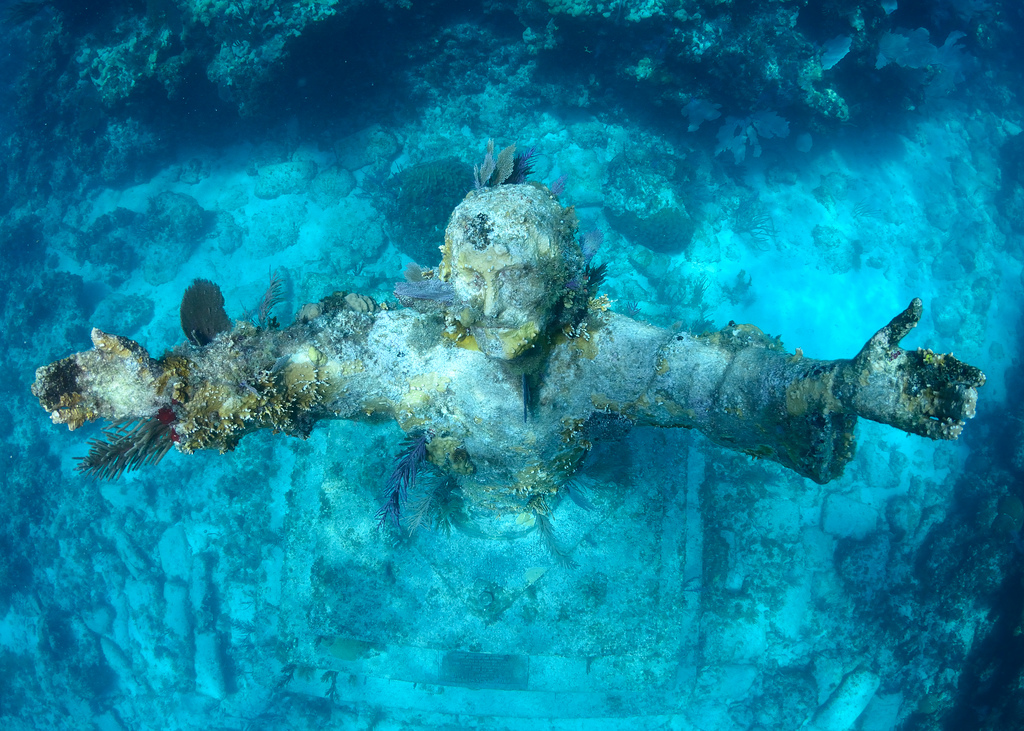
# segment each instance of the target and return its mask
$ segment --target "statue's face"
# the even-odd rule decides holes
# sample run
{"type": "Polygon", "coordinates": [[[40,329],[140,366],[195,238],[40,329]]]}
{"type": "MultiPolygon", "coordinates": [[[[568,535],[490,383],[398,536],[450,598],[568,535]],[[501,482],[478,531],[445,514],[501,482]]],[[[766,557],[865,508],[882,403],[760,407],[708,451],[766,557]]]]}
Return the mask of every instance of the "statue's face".
{"type": "Polygon", "coordinates": [[[570,270],[579,270],[581,260],[570,266],[567,259],[580,254],[574,237],[576,224],[575,213],[561,206],[546,188],[525,184],[500,186],[472,193],[455,209],[447,227],[440,276],[454,286],[456,302],[449,310],[473,336],[481,351],[492,357],[511,360],[529,351],[552,325],[560,301],[564,298],[570,270]]]}
{"type": "Polygon", "coordinates": [[[533,346],[538,336],[545,331],[552,319],[559,285],[550,278],[550,263],[520,250],[515,257],[502,244],[494,244],[485,248],[463,247],[453,252],[451,274],[457,298],[463,308],[463,318],[485,354],[504,359],[516,358],[533,346]]]}

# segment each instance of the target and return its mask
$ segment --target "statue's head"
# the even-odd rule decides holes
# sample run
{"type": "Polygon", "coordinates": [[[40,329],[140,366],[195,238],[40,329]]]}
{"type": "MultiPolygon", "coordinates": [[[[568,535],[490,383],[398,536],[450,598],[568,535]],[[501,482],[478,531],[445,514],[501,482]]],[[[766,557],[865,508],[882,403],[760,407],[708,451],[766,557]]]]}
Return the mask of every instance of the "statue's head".
{"type": "Polygon", "coordinates": [[[454,211],[447,227],[439,275],[454,286],[455,302],[449,309],[474,337],[481,351],[490,356],[508,360],[518,357],[534,347],[542,335],[560,324],[559,319],[565,309],[566,296],[583,274],[584,267],[579,245],[575,239],[576,219],[572,208],[563,208],[552,193],[544,186],[527,183],[492,187],[470,193],[454,211]]]}

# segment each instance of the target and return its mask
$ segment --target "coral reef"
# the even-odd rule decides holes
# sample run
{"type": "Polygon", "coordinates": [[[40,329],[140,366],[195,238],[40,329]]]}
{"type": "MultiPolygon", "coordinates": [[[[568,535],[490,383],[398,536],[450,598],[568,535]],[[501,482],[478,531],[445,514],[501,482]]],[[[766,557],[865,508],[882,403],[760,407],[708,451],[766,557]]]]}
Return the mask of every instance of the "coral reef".
{"type": "MultiPolygon", "coordinates": [[[[715,0],[629,4],[555,2],[522,4],[507,12],[523,30],[510,34],[502,23],[486,20],[477,25],[453,21],[432,2],[419,4],[422,23],[392,39],[383,31],[407,11],[401,4],[367,7],[351,0],[324,0],[287,4],[250,0],[154,0],[146,3],[111,2],[92,15],[67,2],[23,4],[14,36],[31,48],[33,72],[20,80],[22,128],[10,136],[6,171],[12,203],[36,196],[34,166],[53,164],[37,154],[56,140],[75,168],[96,180],[111,182],[139,177],[159,154],[203,127],[244,128],[244,118],[255,117],[272,124],[287,121],[291,104],[277,104],[292,84],[304,86],[302,103],[310,112],[329,115],[356,102],[385,105],[382,89],[395,89],[387,98],[434,99],[459,116],[447,122],[512,135],[529,112],[564,105],[612,110],[624,99],[677,113],[694,135],[718,136],[718,150],[739,163],[749,147],[755,155],[791,126],[815,133],[904,112],[922,99],[951,93],[971,72],[979,58],[1013,42],[1003,24],[989,22],[1002,3],[958,11],[949,22],[915,8],[891,16],[882,7],[852,8],[837,0],[812,5],[771,3],[761,6],[715,0]],[[570,67],[585,59],[592,76],[551,81],[547,69],[570,67]],[[335,58],[331,43],[341,34],[358,40],[345,58],[335,58]],[[517,99],[513,107],[499,101],[498,95],[517,99]]],[[[274,196],[306,187],[315,173],[310,160],[279,160],[261,177],[260,195],[274,196]]],[[[356,159],[389,164],[397,155],[394,136],[367,128],[374,145],[338,155],[343,168],[356,159]]],[[[53,166],[46,178],[61,188],[74,186],[63,166],[53,166]]]]}
{"type": "Polygon", "coordinates": [[[637,144],[631,144],[608,163],[608,188],[604,198],[605,214],[611,226],[629,239],[655,252],[673,254],[689,251],[700,221],[699,207],[682,182],[693,163],[670,148],[657,151],[637,144]]]}
{"type": "Polygon", "coordinates": [[[1024,194],[1019,72],[1023,9],[1005,0],[754,2],[747,0],[558,0],[482,3],[226,0],[11,0],[0,59],[0,245],[5,293],[0,412],[0,725],[13,731],[70,728],[406,728],[1011,729],[1022,725],[1024,425],[1019,322],[1024,194]],[[177,302],[195,276],[218,282],[229,305],[199,343],[178,331],[177,302]],[[392,481],[402,529],[374,530],[382,496],[404,433],[424,436],[415,486],[392,481]],[[444,159],[459,161],[450,200],[426,211],[427,185],[398,201],[407,171],[444,159]],[[480,688],[470,669],[512,665],[516,691],[480,688]],[[535,144],[536,186],[522,186],[507,161],[535,144]],[[267,273],[288,266],[288,280],[259,304],[267,273]],[[917,294],[915,301],[858,353],[859,344],[917,294]],[[454,224],[441,263],[446,221],[477,182],[454,224]],[[428,221],[421,235],[402,226],[403,212],[428,221]],[[490,134],[500,141],[489,160],[475,148],[490,134]],[[598,254],[582,232],[597,229],[606,239],[598,254]],[[396,284],[409,256],[424,266],[396,284]]]}
{"type": "Polygon", "coordinates": [[[389,223],[390,235],[400,248],[415,261],[432,266],[438,262],[437,243],[441,237],[450,212],[473,186],[473,175],[470,166],[455,158],[450,157],[420,163],[404,169],[389,178],[382,186],[379,201],[389,223]]]}

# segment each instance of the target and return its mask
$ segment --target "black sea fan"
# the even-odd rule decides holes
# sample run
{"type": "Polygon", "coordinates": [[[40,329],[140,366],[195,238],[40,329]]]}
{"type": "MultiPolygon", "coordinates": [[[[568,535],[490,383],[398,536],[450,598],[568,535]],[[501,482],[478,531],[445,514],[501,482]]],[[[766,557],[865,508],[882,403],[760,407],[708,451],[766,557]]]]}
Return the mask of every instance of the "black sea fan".
{"type": "Polygon", "coordinates": [[[588,262],[585,269],[585,274],[587,282],[587,294],[592,297],[596,295],[598,288],[605,282],[608,267],[606,263],[594,266],[588,262]]]}
{"type": "Polygon", "coordinates": [[[427,433],[423,431],[409,433],[403,443],[403,447],[398,456],[394,469],[387,482],[384,491],[384,502],[376,513],[378,524],[381,528],[388,523],[393,523],[396,528],[400,528],[401,510],[406,501],[409,489],[415,486],[419,467],[426,460],[427,433]]]}
{"type": "Polygon", "coordinates": [[[203,346],[211,342],[218,334],[231,329],[231,323],[224,307],[224,298],[218,285],[206,279],[195,279],[185,292],[182,299],[180,309],[181,325],[185,335],[189,341],[198,346],[203,346]]]}

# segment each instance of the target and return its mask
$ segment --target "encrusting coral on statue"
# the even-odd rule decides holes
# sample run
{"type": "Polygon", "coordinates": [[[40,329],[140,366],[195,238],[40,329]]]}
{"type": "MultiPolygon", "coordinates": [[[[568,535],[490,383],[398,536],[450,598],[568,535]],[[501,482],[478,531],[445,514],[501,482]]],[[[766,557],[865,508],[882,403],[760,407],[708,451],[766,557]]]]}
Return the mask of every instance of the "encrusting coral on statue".
{"type": "MultiPolygon", "coordinates": [[[[916,299],[849,360],[821,361],[788,352],[754,326],[731,323],[717,332],[696,336],[655,327],[609,311],[607,300],[594,291],[600,278],[578,244],[576,215],[542,184],[486,185],[469,193],[450,216],[438,269],[418,273],[396,291],[406,308],[382,309],[366,297],[335,295],[302,310],[303,315],[285,329],[264,329],[242,320],[202,345],[186,341],[158,360],[133,341],[93,330],[94,348],[38,369],[33,391],[54,421],[74,428],[101,418],[120,424],[162,424],[159,433],[185,453],[201,449],[232,450],[247,433],[263,428],[305,437],[320,419],[392,418],[408,434],[424,435],[424,458],[455,481],[464,499],[478,510],[546,515],[548,498],[565,486],[609,418],[632,425],[695,428],[717,443],[779,463],[821,484],[838,477],[853,455],[853,427],[858,415],[933,439],[955,439],[973,412],[984,374],[948,355],[900,348],[900,342],[921,318],[922,305],[916,299]]],[[[100,462],[96,474],[118,473],[100,462]]],[[[121,469],[147,463],[138,457],[121,469]]]]}

